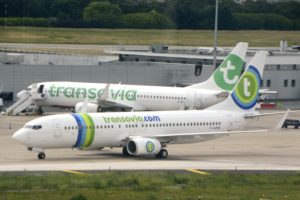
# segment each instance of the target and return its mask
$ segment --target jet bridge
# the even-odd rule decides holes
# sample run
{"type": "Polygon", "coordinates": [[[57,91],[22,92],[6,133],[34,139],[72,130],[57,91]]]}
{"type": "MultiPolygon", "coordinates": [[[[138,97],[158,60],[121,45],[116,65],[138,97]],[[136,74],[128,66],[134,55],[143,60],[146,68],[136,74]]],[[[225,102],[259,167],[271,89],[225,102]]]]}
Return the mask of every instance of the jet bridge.
{"type": "Polygon", "coordinates": [[[33,105],[39,100],[46,99],[45,94],[43,94],[43,89],[44,85],[40,85],[38,88],[38,84],[34,83],[26,89],[18,93],[17,96],[19,98],[18,101],[13,104],[8,108],[6,110],[6,114],[9,115],[17,115],[24,110],[29,107],[33,105]]]}

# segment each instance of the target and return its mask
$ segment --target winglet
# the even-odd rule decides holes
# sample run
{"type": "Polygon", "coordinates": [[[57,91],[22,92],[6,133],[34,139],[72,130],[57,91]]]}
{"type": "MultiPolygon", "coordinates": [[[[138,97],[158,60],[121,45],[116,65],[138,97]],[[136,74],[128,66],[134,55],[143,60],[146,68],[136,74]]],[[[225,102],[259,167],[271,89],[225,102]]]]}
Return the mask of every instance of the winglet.
{"type": "Polygon", "coordinates": [[[290,109],[287,109],[287,110],[284,114],[283,116],[277,124],[273,129],[275,131],[277,131],[281,129],[283,124],[287,117],[290,111],[290,109]]]}
{"type": "Polygon", "coordinates": [[[109,96],[109,90],[110,84],[108,83],[104,89],[103,93],[101,95],[98,100],[101,101],[107,100],[109,96]]]}

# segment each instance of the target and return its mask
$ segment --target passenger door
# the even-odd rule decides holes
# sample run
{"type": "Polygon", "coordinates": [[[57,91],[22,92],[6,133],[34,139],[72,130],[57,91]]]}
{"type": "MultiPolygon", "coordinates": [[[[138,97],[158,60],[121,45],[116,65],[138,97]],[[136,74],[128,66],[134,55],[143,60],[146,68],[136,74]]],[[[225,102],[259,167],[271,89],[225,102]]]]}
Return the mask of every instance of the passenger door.
{"type": "Polygon", "coordinates": [[[54,119],[52,120],[53,124],[54,132],[54,137],[57,138],[61,137],[61,126],[59,120],[54,119]]]}
{"type": "Polygon", "coordinates": [[[195,108],[195,103],[196,95],[195,91],[191,90],[188,90],[187,93],[187,98],[185,106],[185,109],[187,109],[191,110],[195,108]]]}

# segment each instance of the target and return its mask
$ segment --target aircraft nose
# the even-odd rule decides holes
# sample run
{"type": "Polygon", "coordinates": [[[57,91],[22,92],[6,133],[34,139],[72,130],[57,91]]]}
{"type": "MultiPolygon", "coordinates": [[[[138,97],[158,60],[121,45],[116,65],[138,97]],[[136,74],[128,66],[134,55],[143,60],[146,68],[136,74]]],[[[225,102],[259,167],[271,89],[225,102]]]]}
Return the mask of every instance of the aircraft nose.
{"type": "Polygon", "coordinates": [[[26,131],[23,129],[19,129],[18,131],[13,134],[12,138],[17,141],[23,144],[25,144],[27,136],[26,131]]]}

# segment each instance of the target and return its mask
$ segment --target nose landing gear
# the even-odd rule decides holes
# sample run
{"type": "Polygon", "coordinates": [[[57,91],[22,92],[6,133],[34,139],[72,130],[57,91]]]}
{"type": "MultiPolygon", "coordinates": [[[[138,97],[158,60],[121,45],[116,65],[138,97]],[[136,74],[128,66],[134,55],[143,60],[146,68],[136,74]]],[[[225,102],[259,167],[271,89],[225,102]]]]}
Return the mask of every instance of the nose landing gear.
{"type": "Polygon", "coordinates": [[[43,149],[31,147],[28,147],[28,151],[33,151],[38,153],[38,157],[37,155],[38,159],[43,160],[47,157],[46,156],[43,149]]]}

